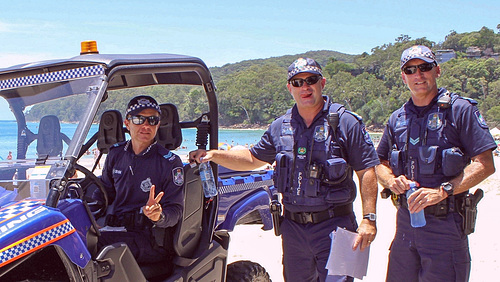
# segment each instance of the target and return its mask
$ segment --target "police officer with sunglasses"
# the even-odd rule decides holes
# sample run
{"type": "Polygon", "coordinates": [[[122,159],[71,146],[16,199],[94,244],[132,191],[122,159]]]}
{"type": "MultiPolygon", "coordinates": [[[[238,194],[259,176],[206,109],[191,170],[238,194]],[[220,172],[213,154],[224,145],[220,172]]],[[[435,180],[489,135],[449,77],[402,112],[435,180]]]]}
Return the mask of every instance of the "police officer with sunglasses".
{"type": "MultiPolygon", "coordinates": [[[[234,170],[251,170],[276,162],[274,184],[283,197],[284,211],[282,220],[275,220],[275,233],[282,235],[284,274],[285,281],[325,281],[327,277],[326,265],[330,251],[331,244],[330,233],[338,227],[359,233],[352,248],[365,250],[376,237],[376,212],[377,182],[374,168],[379,162],[371,140],[360,117],[353,113],[345,110],[343,106],[332,102],[329,97],[321,95],[327,79],[323,78],[321,66],[314,60],[309,58],[299,58],[288,67],[287,88],[295,101],[295,105],[272,123],[259,142],[249,150],[232,150],[228,151],[216,150],[207,151],[201,150],[190,152],[190,160],[195,161],[212,161],[234,170]],[[363,219],[358,227],[353,210],[353,202],[356,195],[356,186],[353,180],[354,170],[359,179],[362,202],[363,219]]],[[[353,277],[339,276],[328,276],[329,281],[352,281],[353,277]]]]}
{"type": "MultiPolygon", "coordinates": [[[[177,224],[181,216],[183,208],[183,196],[182,188],[184,180],[183,167],[180,157],[155,142],[155,137],[159,127],[161,110],[156,100],[149,96],[137,96],[130,100],[127,106],[124,123],[130,134],[130,140],[116,144],[111,148],[105,162],[101,180],[107,191],[110,203],[114,204],[113,213],[106,216],[106,226],[116,231],[101,232],[99,239],[98,248],[118,242],[125,242],[128,246],[139,263],[150,263],[160,261],[167,261],[173,258],[173,226],[177,224]]],[[[102,199],[101,191],[96,191],[93,198],[102,199]]],[[[171,267],[167,262],[164,267],[171,267]]]]}
{"type": "Polygon", "coordinates": [[[475,207],[482,194],[469,194],[468,190],[478,184],[495,171],[492,152],[496,145],[481,114],[478,110],[476,101],[462,97],[443,88],[438,88],[436,80],[442,73],[434,54],[428,47],[418,45],[406,49],[401,55],[401,73],[403,81],[410,90],[411,97],[403,106],[391,115],[377,150],[381,163],[376,169],[379,181],[385,189],[389,189],[397,211],[396,233],[390,249],[387,281],[468,281],[471,261],[467,235],[474,231],[475,207]],[[419,227],[411,222],[410,215],[422,211],[425,216],[425,224],[419,227]],[[410,184],[418,186],[418,190],[406,197],[410,184]]]}

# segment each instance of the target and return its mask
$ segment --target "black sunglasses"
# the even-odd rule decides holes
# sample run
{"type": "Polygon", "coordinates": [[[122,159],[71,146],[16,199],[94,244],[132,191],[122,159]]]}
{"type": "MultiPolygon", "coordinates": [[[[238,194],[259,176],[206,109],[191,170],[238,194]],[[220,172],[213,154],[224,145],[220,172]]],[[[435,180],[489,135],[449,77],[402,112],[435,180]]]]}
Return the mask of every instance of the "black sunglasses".
{"type": "Polygon", "coordinates": [[[158,124],[160,120],[160,117],[158,116],[149,116],[136,115],[128,117],[128,120],[132,122],[132,123],[136,125],[140,125],[144,124],[145,121],[148,120],[149,125],[154,126],[158,124]]]}
{"type": "Polygon", "coordinates": [[[303,86],[304,82],[308,85],[313,85],[317,83],[322,77],[323,76],[317,75],[313,76],[311,76],[304,79],[300,78],[296,79],[292,79],[288,82],[293,86],[295,87],[299,87],[303,86]]]}
{"type": "Polygon", "coordinates": [[[433,69],[434,66],[436,66],[436,63],[434,62],[430,63],[424,63],[419,65],[413,66],[408,66],[403,68],[403,72],[408,75],[413,74],[417,72],[417,68],[422,72],[427,72],[433,69]]]}

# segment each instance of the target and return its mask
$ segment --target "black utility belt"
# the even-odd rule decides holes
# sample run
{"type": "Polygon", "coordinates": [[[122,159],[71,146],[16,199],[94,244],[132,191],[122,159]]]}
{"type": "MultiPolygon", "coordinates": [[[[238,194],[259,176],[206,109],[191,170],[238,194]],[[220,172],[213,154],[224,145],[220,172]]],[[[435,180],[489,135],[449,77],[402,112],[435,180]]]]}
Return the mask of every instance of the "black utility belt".
{"type": "MultiPolygon", "coordinates": [[[[457,205],[457,200],[462,199],[464,196],[450,196],[445,199],[435,204],[424,208],[424,213],[430,215],[434,215],[435,217],[442,218],[447,217],[448,213],[455,212],[460,212],[460,205],[457,205]]],[[[398,196],[399,202],[402,208],[408,209],[408,207],[406,195],[402,194],[398,196]]]]}
{"type": "Polygon", "coordinates": [[[319,223],[331,218],[336,217],[345,216],[353,213],[353,206],[351,202],[350,204],[339,206],[322,211],[316,212],[291,212],[285,209],[284,214],[285,218],[289,219],[296,222],[300,224],[315,223],[319,223]]]}
{"type": "Polygon", "coordinates": [[[144,214],[137,212],[127,212],[119,215],[110,214],[106,216],[106,225],[114,227],[119,227],[123,226],[128,230],[130,230],[149,228],[153,226],[153,224],[144,214]]]}

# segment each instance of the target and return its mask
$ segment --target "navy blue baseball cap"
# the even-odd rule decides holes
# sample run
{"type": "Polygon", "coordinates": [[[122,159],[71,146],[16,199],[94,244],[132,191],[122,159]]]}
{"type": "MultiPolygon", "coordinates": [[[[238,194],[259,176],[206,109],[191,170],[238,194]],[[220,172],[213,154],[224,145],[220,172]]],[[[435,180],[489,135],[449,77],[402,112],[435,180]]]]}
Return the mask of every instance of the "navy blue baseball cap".
{"type": "Polygon", "coordinates": [[[436,58],[434,52],[429,48],[425,46],[421,45],[416,45],[407,49],[402,53],[401,60],[401,70],[407,62],[413,59],[420,59],[428,63],[430,63],[434,62],[437,64],[436,58]]]}
{"type": "Polygon", "coordinates": [[[141,95],[142,96],[137,96],[131,99],[128,104],[127,107],[126,111],[125,116],[131,115],[135,115],[139,114],[142,110],[147,109],[152,109],[156,110],[161,115],[161,111],[159,106],[156,100],[153,98],[149,96],[141,95]]]}
{"type": "Polygon", "coordinates": [[[293,62],[288,68],[288,77],[287,79],[288,81],[296,75],[300,73],[304,73],[305,72],[320,75],[322,76],[322,69],[320,65],[314,60],[310,58],[299,58],[293,62]]]}

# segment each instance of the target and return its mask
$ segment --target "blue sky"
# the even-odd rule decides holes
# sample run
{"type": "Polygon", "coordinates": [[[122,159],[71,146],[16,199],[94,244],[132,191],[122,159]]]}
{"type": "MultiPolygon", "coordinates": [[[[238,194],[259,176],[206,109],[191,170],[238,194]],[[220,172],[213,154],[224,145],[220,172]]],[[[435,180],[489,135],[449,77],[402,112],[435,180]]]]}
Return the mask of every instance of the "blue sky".
{"type": "Polygon", "coordinates": [[[4,1],[0,13],[0,67],[40,60],[71,57],[79,54],[80,42],[84,40],[97,40],[100,53],[175,53],[201,57],[209,67],[238,62],[244,60],[303,53],[312,50],[331,50],[351,54],[370,53],[371,48],[392,42],[401,34],[408,34],[412,39],[424,37],[439,43],[452,30],[462,33],[476,31],[485,26],[496,31],[496,27],[500,22],[500,5],[497,0],[456,1],[395,1],[381,0],[364,1],[358,0],[274,1],[270,0],[238,1],[197,0],[185,1],[151,0],[133,1],[105,1],[35,1],[23,0],[19,1],[4,1]]]}

